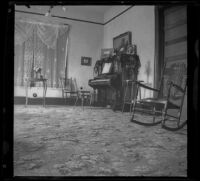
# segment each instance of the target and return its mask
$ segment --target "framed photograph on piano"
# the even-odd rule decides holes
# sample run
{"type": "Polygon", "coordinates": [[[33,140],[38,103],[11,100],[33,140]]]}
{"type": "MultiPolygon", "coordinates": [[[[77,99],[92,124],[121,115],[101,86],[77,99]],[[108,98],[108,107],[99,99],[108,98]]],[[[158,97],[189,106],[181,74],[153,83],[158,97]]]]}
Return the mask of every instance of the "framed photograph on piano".
{"type": "Polygon", "coordinates": [[[113,47],[117,52],[121,50],[120,49],[124,46],[124,47],[132,44],[132,34],[129,30],[128,32],[126,32],[117,36],[113,38],[113,47]]]}

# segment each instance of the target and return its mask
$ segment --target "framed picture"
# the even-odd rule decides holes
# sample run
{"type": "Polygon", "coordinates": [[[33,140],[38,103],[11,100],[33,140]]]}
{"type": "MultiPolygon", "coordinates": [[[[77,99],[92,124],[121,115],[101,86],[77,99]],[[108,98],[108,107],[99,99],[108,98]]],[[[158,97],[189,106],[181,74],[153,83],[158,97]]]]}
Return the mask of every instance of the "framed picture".
{"type": "Polygon", "coordinates": [[[117,36],[113,38],[113,48],[117,50],[118,51],[119,51],[123,44],[124,45],[128,45],[132,44],[132,35],[130,31],[126,32],[117,36]]]}
{"type": "Polygon", "coordinates": [[[113,48],[107,48],[105,49],[101,49],[101,59],[106,58],[113,54],[114,50],[113,48]]]}
{"type": "Polygon", "coordinates": [[[91,64],[92,58],[90,57],[81,57],[81,65],[90,66],[91,66],[91,64]]]}

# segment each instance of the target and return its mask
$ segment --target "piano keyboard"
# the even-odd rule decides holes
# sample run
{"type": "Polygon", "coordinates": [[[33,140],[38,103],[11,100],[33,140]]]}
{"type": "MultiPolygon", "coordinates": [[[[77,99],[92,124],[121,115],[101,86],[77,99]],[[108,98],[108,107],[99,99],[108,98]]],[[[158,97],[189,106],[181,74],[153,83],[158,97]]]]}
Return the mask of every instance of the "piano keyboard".
{"type": "Polygon", "coordinates": [[[91,82],[106,82],[111,80],[109,79],[98,79],[94,80],[91,80],[91,82]]]}

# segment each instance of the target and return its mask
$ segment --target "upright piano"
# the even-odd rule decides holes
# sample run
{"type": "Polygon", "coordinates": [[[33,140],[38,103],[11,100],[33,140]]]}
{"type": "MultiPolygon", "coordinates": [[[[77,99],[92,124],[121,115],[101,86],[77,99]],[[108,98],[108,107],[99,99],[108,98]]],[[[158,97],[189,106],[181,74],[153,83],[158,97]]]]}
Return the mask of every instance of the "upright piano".
{"type": "Polygon", "coordinates": [[[109,105],[111,106],[113,110],[120,109],[122,105],[125,84],[125,80],[129,79],[133,80],[137,79],[138,70],[136,70],[137,67],[135,66],[137,62],[135,61],[139,61],[139,57],[137,55],[125,54],[119,54],[121,55],[116,55],[101,59],[96,62],[94,69],[96,76],[88,81],[89,86],[91,86],[95,91],[96,92],[97,90],[97,99],[96,101],[97,105],[104,106],[109,105]]]}

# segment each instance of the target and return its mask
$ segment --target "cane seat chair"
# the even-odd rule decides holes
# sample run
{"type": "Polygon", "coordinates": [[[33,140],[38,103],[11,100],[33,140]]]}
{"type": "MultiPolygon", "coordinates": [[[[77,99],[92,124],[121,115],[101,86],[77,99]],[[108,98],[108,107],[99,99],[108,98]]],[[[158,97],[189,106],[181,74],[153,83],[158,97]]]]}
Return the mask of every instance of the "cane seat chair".
{"type": "Polygon", "coordinates": [[[137,93],[140,87],[151,91],[157,92],[157,95],[152,98],[137,99],[137,95],[133,102],[133,108],[132,112],[131,121],[138,124],[148,126],[153,126],[161,123],[163,129],[164,128],[173,131],[178,130],[182,128],[187,124],[187,120],[181,120],[181,114],[187,87],[187,70],[185,62],[173,63],[164,63],[162,74],[160,81],[160,85],[158,89],[152,88],[145,85],[140,82],[136,82],[137,86],[137,93]],[[144,114],[151,115],[153,119],[150,123],[147,119],[146,122],[134,119],[136,112],[139,112],[144,114]]]}
{"type": "Polygon", "coordinates": [[[62,91],[62,97],[65,98],[65,104],[68,96],[70,98],[77,97],[78,92],[73,88],[74,86],[74,84],[72,78],[68,78],[60,77],[59,80],[61,85],[62,91]]]}

